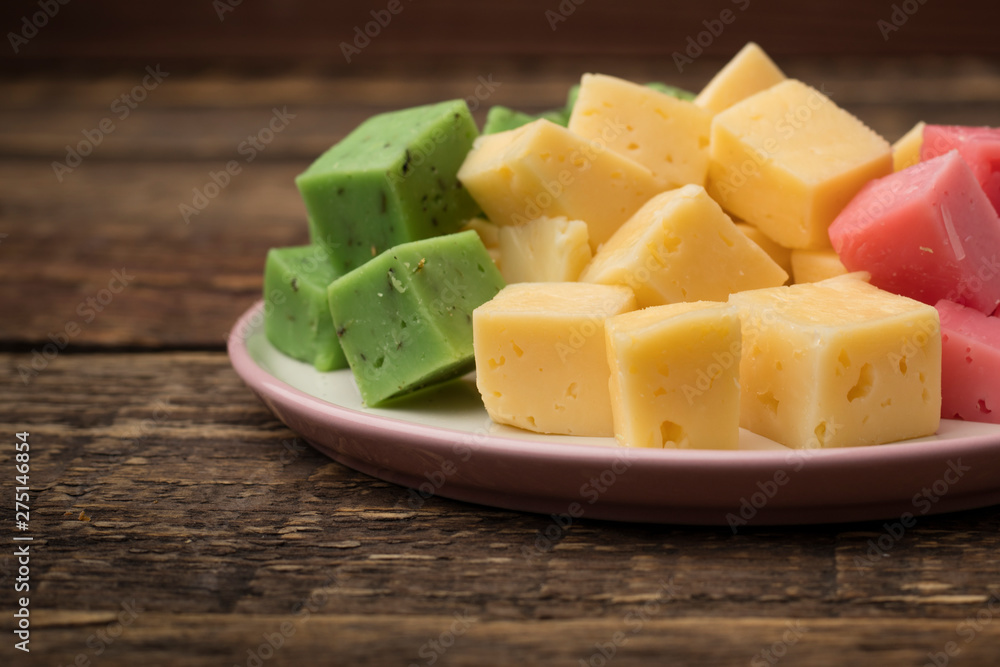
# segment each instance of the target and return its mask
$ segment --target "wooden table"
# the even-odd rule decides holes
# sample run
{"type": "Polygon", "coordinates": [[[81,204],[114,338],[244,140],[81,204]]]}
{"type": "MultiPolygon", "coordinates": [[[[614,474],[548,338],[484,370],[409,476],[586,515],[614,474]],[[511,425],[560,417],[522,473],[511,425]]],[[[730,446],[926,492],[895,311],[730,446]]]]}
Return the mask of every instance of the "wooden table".
{"type": "MultiPolygon", "coordinates": [[[[372,67],[364,76],[346,77],[303,68],[254,77],[213,70],[149,75],[140,68],[100,77],[41,72],[0,81],[0,422],[10,445],[17,431],[31,436],[30,537],[30,656],[13,649],[16,556],[5,527],[2,665],[336,665],[640,664],[715,665],[1000,664],[1000,558],[1000,507],[923,518],[876,558],[867,555],[886,530],[882,522],[776,528],[679,527],[580,520],[543,556],[528,562],[520,555],[551,519],[431,497],[418,511],[405,507],[406,489],[367,477],[319,455],[273,418],[234,374],[224,350],[225,335],[239,314],[258,298],[266,248],[306,242],[305,213],[292,180],[321,151],[374,111],[474,94],[480,75],[501,83],[477,113],[493,102],[534,110],[561,105],[566,87],[583,71],[601,70],[646,81],[662,78],[662,62],[555,58],[545,62],[489,61],[372,67]],[[273,136],[261,132],[278,113],[289,121],[273,136]],[[144,97],[123,118],[121,96],[144,97]],[[65,146],[89,153],[77,165],[65,146]],[[230,160],[240,173],[221,177],[230,160]]],[[[893,141],[917,121],[1000,125],[1000,61],[919,58],[902,60],[796,60],[781,63],[788,73],[827,89],[833,98],[893,141]]],[[[720,63],[705,60],[671,81],[697,90],[720,63]]],[[[13,446],[3,447],[4,490],[12,487],[13,446]]],[[[5,523],[14,522],[12,492],[5,491],[5,523]]]]}

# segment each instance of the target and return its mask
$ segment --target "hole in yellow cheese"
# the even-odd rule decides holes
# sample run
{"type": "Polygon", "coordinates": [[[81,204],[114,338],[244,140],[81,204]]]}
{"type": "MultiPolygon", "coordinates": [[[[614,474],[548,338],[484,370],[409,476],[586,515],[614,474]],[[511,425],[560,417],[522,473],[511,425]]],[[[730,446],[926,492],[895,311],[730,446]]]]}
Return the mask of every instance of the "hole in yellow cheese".
{"type": "Polygon", "coordinates": [[[871,393],[874,377],[873,367],[869,363],[865,363],[861,369],[858,380],[854,387],[848,392],[847,396],[848,400],[852,402],[857,399],[866,397],[871,393]]]}
{"type": "Polygon", "coordinates": [[[661,446],[666,447],[668,443],[672,443],[676,446],[680,446],[686,438],[684,430],[681,426],[668,420],[662,422],[660,427],[661,439],[661,446]]]}
{"type": "Polygon", "coordinates": [[[814,430],[814,433],[816,437],[816,440],[819,446],[824,446],[827,433],[827,425],[825,421],[823,421],[818,424],[814,430]]]}
{"type": "Polygon", "coordinates": [[[768,391],[757,395],[757,399],[774,415],[777,413],[779,402],[772,392],[768,391]]]}

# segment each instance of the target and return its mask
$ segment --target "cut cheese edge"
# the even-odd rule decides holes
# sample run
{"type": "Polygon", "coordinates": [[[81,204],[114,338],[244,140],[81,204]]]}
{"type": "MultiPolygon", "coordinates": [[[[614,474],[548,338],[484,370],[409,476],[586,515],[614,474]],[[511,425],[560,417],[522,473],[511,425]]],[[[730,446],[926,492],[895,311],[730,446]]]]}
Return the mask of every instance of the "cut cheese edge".
{"type": "Polygon", "coordinates": [[[792,275],[791,250],[781,245],[769,237],[757,228],[748,223],[734,220],[735,225],[740,231],[769,255],[775,263],[783,269],[788,275],[792,275]]]}
{"type": "Polygon", "coordinates": [[[602,247],[580,277],[581,281],[628,286],[634,291],[640,307],[699,300],[724,301],[734,291],[782,285],[788,276],[762,249],[747,238],[700,186],[689,185],[654,196],[602,247]]]}
{"type": "Polygon", "coordinates": [[[844,207],[865,184],[892,171],[891,149],[886,141],[820,92],[796,80],[786,80],[731,107],[713,118],[708,191],[730,214],[752,224],[786,248],[829,249],[828,227],[844,207]]]}
{"type": "Polygon", "coordinates": [[[522,282],[575,282],[592,257],[586,223],[578,220],[568,220],[563,217],[553,218],[540,218],[519,226],[506,226],[499,229],[499,245],[501,260],[501,272],[507,284],[522,282]]]}
{"type": "Polygon", "coordinates": [[[609,371],[605,347],[604,323],[607,317],[635,310],[635,299],[629,288],[581,283],[517,283],[506,287],[492,300],[473,312],[473,343],[475,352],[477,385],[488,413],[493,421],[540,433],[592,436],[612,436],[614,432],[609,391],[609,371]]]}
{"type": "Polygon", "coordinates": [[[893,159],[893,171],[900,171],[916,164],[921,160],[921,149],[923,142],[923,135],[926,122],[920,121],[904,135],[892,145],[893,159]]]}
{"type": "Polygon", "coordinates": [[[584,74],[580,89],[568,126],[571,131],[590,140],[604,144],[610,149],[648,168],[657,180],[661,190],[691,184],[704,185],[708,169],[711,114],[692,103],[632,82],[600,74],[584,74]]]}
{"type": "Polygon", "coordinates": [[[880,290],[850,275],[824,281],[734,294],[729,300],[741,310],[743,349],[741,369],[741,426],[792,448],[836,447],[877,444],[930,435],[938,429],[941,405],[941,344],[939,318],[933,307],[880,290]]]}
{"type": "Polygon", "coordinates": [[[458,173],[458,178],[493,223],[500,225],[519,225],[540,217],[565,217],[586,222],[592,250],[604,242],[647,200],[662,189],[649,169],[595,142],[591,142],[547,120],[541,119],[516,129],[478,138],[458,173]]]}
{"type": "Polygon", "coordinates": [[[779,83],[787,78],[784,74],[764,51],[755,42],[749,42],[722,68],[696,97],[693,103],[713,113],[719,113],[748,97],[779,83]]]}
{"type": "Polygon", "coordinates": [[[790,257],[793,281],[795,284],[817,282],[847,274],[848,270],[844,266],[836,252],[832,250],[812,250],[796,249],[791,251],[790,257]]]}
{"type": "Polygon", "coordinates": [[[740,391],[738,377],[741,354],[740,318],[736,309],[724,303],[693,302],[654,307],[609,318],[606,323],[608,361],[611,371],[610,388],[616,439],[620,445],[637,447],[735,449],[739,440],[739,411],[740,391]]]}

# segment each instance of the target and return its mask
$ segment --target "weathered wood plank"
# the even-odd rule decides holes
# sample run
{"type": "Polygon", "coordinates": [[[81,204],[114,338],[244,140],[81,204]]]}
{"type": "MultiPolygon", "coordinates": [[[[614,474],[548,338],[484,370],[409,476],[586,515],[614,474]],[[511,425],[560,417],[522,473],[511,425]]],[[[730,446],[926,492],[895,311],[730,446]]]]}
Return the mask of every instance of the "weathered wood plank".
{"type": "MultiPolygon", "coordinates": [[[[90,61],[141,60],[158,57],[203,61],[252,63],[264,67],[307,59],[322,60],[341,70],[357,69],[374,59],[411,59],[436,55],[456,59],[472,54],[548,56],[563,53],[633,54],[668,59],[673,51],[684,51],[702,31],[701,48],[714,55],[730,53],[751,38],[781,53],[843,54],[921,54],[931,49],[948,53],[998,53],[991,27],[1000,19],[995,5],[984,3],[921,4],[902,16],[902,28],[885,34],[877,22],[893,20],[893,7],[856,0],[806,5],[788,0],[772,0],[768,3],[732,2],[707,5],[674,1],[633,0],[577,6],[521,0],[491,5],[444,0],[399,4],[397,16],[382,14],[385,27],[368,28],[375,37],[355,36],[388,3],[361,6],[350,3],[258,4],[206,5],[200,2],[176,2],[169,12],[154,11],[119,0],[94,1],[90,10],[69,5],[15,55],[22,61],[51,58],[90,61]],[[357,40],[358,48],[346,58],[341,43],[357,40]],[[730,9],[725,25],[719,20],[723,9],[730,9]]],[[[3,25],[20,26],[21,15],[30,15],[38,7],[26,0],[3,5],[3,25]]],[[[17,62],[10,49],[1,63],[17,62]]]]}
{"type": "MultiPolygon", "coordinates": [[[[658,613],[664,617],[948,618],[951,625],[977,612],[1000,587],[1000,564],[993,555],[1000,546],[1000,507],[927,518],[884,545],[884,521],[828,526],[749,529],[734,536],[728,529],[645,525],[579,520],[552,541],[543,532],[553,524],[551,518],[469,505],[436,497],[415,505],[406,489],[361,475],[314,452],[276,421],[241,383],[221,353],[165,353],[157,354],[63,354],[26,386],[14,374],[26,355],[0,355],[0,430],[31,432],[34,546],[32,604],[43,610],[109,610],[128,595],[152,613],[283,614],[332,576],[329,609],[338,613],[423,615],[463,609],[489,620],[619,619],[668,584],[673,602],[658,613]],[[868,560],[869,539],[883,547],[877,558],[868,560]]],[[[10,573],[14,557],[5,553],[0,561],[10,573]]]]}
{"type": "Polygon", "coordinates": [[[223,347],[226,334],[238,315],[259,297],[265,253],[269,247],[305,243],[308,239],[303,208],[293,181],[301,165],[251,163],[199,213],[186,222],[178,207],[193,203],[193,188],[203,189],[216,165],[86,163],[59,186],[46,164],[0,163],[0,230],[8,235],[0,240],[0,301],[5,307],[0,323],[0,340],[30,343],[39,349],[53,337],[70,337],[71,344],[134,345],[186,345],[223,347]],[[124,280],[113,278],[124,270],[124,280]]]}
{"type": "Polygon", "coordinates": [[[127,609],[104,612],[38,612],[37,649],[55,664],[71,664],[78,654],[100,665],[182,664],[194,667],[226,665],[452,665],[477,667],[481,665],[653,665],[809,665],[818,667],[852,665],[924,665],[935,654],[951,660],[943,651],[953,641],[955,663],[987,665],[1000,661],[1000,637],[992,624],[964,625],[958,634],[953,620],[774,618],[669,617],[674,602],[654,599],[638,601],[622,615],[589,619],[525,621],[498,620],[461,608],[418,617],[344,614],[320,587],[299,602],[306,606],[298,613],[264,615],[168,614],[144,609],[133,615],[131,600],[122,600],[127,609]]]}
{"type": "MultiPolygon", "coordinates": [[[[35,78],[5,82],[0,104],[0,154],[66,161],[66,145],[76,146],[105,119],[115,128],[103,137],[87,161],[114,159],[243,159],[249,153],[237,154],[240,143],[266,126],[277,107],[294,116],[259,159],[311,159],[364,119],[377,112],[458,97],[470,98],[481,122],[489,105],[498,103],[534,111],[563,105],[567,89],[585,71],[605,71],[636,80],[664,80],[698,91],[721,63],[701,61],[681,75],[670,64],[625,60],[567,60],[527,73],[507,60],[483,60],[454,66],[442,74],[406,76],[398,72],[370,78],[329,78],[299,75],[245,79],[222,76],[170,75],[132,110],[116,101],[141,81],[142,70],[133,77],[118,75],[91,79],[35,78]]],[[[994,118],[1000,105],[1000,65],[989,60],[924,58],[879,61],[877,67],[863,67],[855,60],[814,61],[794,59],[781,63],[790,74],[824,90],[893,140],[913,125],[912,119],[928,118],[950,123],[983,124],[994,118]]]]}

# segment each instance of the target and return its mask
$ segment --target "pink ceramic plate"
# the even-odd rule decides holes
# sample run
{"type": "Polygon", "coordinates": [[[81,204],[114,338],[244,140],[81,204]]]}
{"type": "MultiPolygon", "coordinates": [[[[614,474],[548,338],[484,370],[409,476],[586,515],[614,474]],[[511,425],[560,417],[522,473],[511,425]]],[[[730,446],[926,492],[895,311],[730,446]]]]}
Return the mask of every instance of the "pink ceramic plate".
{"type": "Polygon", "coordinates": [[[1000,504],[1000,426],[945,420],[936,436],[879,447],[794,451],[748,432],[741,433],[740,451],[626,449],[615,447],[613,439],[543,436],[493,424],[488,418],[470,376],[413,397],[389,409],[364,408],[349,370],[321,373],[276,351],[263,333],[263,303],[257,303],[240,318],[230,335],[228,348],[233,368],[279,419],[331,458],[372,476],[416,489],[407,496],[415,509],[431,494],[492,506],[571,517],[735,526],[892,519],[1000,504]]]}

